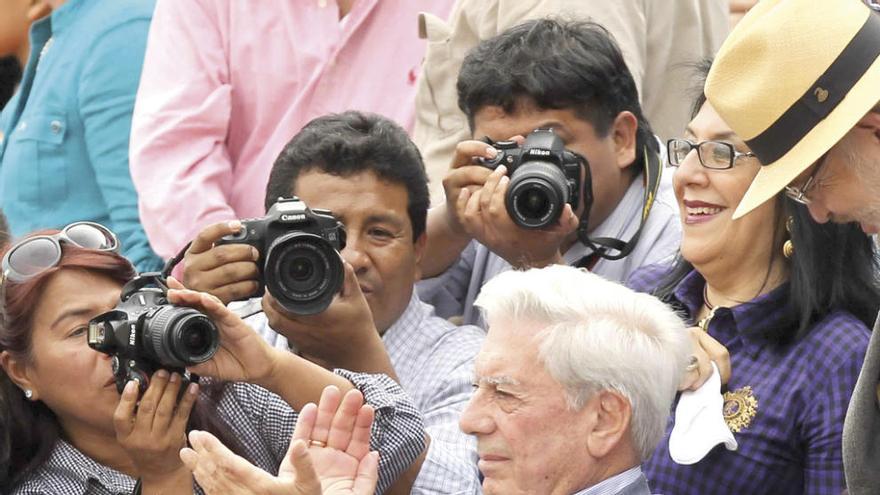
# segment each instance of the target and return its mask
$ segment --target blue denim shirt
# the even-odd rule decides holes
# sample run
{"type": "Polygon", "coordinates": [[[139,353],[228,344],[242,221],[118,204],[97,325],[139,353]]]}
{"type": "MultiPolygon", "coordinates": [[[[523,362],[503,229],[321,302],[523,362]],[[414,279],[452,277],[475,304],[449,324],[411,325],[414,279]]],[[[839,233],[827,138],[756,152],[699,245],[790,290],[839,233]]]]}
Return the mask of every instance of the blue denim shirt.
{"type": "Polygon", "coordinates": [[[158,269],[162,262],[151,249],[139,220],[137,195],[130,177],[128,155],[131,118],[155,0],[69,0],[48,17],[32,25],[30,35],[32,49],[19,89],[4,109],[1,118],[3,138],[0,142],[0,206],[8,218],[12,235],[16,237],[38,229],[59,228],[74,221],[89,220],[106,225],[118,235],[125,255],[141,270],[158,269]]]}

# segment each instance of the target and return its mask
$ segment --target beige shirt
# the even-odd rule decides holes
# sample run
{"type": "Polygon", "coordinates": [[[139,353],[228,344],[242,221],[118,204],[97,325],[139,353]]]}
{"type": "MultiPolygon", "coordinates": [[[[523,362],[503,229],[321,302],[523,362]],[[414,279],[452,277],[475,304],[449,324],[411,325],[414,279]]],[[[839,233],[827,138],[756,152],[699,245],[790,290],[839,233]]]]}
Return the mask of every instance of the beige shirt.
{"type": "Polygon", "coordinates": [[[414,140],[423,154],[431,183],[432,205],[443,201],[442,180],[446,173],[456,144],[471,137],[466,118],[457,105],[456,81],[460,66],[468,51],[480,42],[526,20],[551,15],[566,18],[591,19],[606,27],[618,42],[640,93],[644,112],[655,132],[662,140],[680,135],[689,119],[691,103],[694,98],[688,91],[693,85],[693,71],[687,65],[715,54],[728,33],[728,0],[457,0],[448,22],[429,14],[420,17],[420,35],[429,42],[416,96],[416,117],[414,140]]]}

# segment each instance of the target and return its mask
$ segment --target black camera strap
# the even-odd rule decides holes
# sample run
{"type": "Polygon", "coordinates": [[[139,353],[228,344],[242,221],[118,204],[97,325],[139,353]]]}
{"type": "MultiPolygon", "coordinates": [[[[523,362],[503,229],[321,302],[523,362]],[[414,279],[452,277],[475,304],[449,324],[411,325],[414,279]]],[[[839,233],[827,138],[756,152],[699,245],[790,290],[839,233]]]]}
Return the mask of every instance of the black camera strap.
{"type": "Polygon", "coordinates": [[[609,237],[590,238],[588,232],[589,227],[588,222],[589,212],[585,211],[581,216],[577,232],[579,241],[593,250],[596,255],[608,260],[618,260],[627,256],[634,248],[638,241],[647,219],[659,188],[662,171],[662,164],[659,153],[652,152],[646,144],[643,146],[645,191],[639,228],[628,241],[609,237]]]}
{"type": "Polygon", "coordinates": [[[184,257],[187,251],[190,247],[193,241],[190,241],[174,256],[167,261],[164,266],[161,272],[165,278],[170,277],[174,269],[180,262],[184,257]]]}

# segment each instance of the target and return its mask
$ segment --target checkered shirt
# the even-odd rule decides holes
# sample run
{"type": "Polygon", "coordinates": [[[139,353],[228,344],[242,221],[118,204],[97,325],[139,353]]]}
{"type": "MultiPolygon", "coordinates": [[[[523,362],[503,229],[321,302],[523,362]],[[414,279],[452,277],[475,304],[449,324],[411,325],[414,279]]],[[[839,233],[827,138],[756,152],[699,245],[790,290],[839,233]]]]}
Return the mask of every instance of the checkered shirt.
{"type": "MultiPolygon", "coordinates": [[[[218,414],[227,422],[246,449],[246,457],[257,466],[275,475],[287,449],[298,414],[279,396],[255,385],[240,383],[229,383],[217,404],[218,414]]],[[[380,476],[377,493],[381,493],[418,457],[425,445],[421,416],[398,385],[385,375],[371,375],[337,371],[364,393],[366,402],[376,408],[376,419],[371,436],[371,449],[380,451],[380,476]]],[[[96,462],[62,439],[56,445],[48,461],[13,491],[11,495],[75,495],[105,495],[130,494],[136,483],[135,479],[96,462]]],[[[200,487],[195,486],[196,493],[202,494],[200,487]]]]}
{"type": "MultiPolygon", "coordinates": [[[[457,327],[446,320],[435,316],[431,306],[420,301],[414,292],[404,312],[383,335],[383,341],[391,362],[404,389],[424,416],[425,428],[431,438],[427,455],[412,490],[412,494],[481,494],[475,437],[461,433],[458,422],[461,413],[472,394],[473,364],[485,336],[484,331],[474,326],[457,327]]],[[[268,341],[276,347],[288,348],[287,340],[269,328],[264,315],[260,314],[246,320],[268,341]]]]}
{"type": "MultiPolygon", "coordinates": [[[[643,465],[653,491],[669,494],[735,493],[740,494],[817,494],[839,495],[845,487],[841,447],[842,430],[845,414],[869,341],[869,329],[852,314],[837,309],[826,315],[800,340],[784,344],[771,343],[766,337],[783,330],[783,312],[789,296],[789,286],[785,285],[734,308],[717,308],[707,331],[729,350],[732,369],[728,390],[735,392],[749,386],[758,404],[754,416],[742,415],[747,425],[734,434],[739,446],[735,452],[718,445],[699,462],[690,466],[678,465],[669,457],[668,442],[674,419],[670,417],[665,436],[651,458],[643,465]]],[[[674,291],[672,304],[682,311],[691,323],[703,303],[702,292],[706,281],[694,270],[684,278],[674,291]]],[[[654,266],[638,271],[628,282],[633,289],[648,292],[657,287],[669,268],[654,266]]]]}

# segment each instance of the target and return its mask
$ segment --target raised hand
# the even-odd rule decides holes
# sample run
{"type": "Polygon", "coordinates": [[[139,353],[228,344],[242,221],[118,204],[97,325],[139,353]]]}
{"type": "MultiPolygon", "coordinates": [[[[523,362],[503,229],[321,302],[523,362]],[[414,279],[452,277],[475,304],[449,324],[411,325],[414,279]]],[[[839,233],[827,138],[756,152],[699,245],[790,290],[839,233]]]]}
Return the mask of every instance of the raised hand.
{"type": "Polygon", "coordinates": [[[203,432],[190,432],[191,448],[181,449],[180,456],[207,494],[235,494],[296,495],[365,495],[373,493],[378,479],[378,453],[369,451],[369,434],[374,415],[371,407],[363,405],[363,396],[355,389],[343,397],[336,387],[327,387],[321,397],[320,405],[309,404],[301,411],[288,452],[279,469],[279,475],[274,477],[231,452],[210,434],[203,432]]]}

